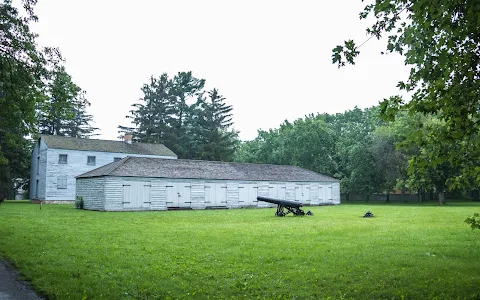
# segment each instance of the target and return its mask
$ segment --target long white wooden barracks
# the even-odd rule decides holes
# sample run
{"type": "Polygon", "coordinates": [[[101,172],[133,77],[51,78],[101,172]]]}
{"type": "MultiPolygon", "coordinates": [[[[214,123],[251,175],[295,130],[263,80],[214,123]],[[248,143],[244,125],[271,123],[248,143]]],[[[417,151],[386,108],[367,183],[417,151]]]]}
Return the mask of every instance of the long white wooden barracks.
{"type": "Polygon", "coordinates": [[[340,204],[340,185],[337,179],[294,166],[240,163],[176,159],[172,160],[157,158],[133,157],[127,157],[78,176],[76,195],[84,199],[84,208],[91,210],[113,211],[132,210],[144,210],[191,209],[219,208],[260,207],[270,206],[265,202],[257,202],[256,196],[264,196],[280,199],[299,201],[306,205],[340,204]]]}

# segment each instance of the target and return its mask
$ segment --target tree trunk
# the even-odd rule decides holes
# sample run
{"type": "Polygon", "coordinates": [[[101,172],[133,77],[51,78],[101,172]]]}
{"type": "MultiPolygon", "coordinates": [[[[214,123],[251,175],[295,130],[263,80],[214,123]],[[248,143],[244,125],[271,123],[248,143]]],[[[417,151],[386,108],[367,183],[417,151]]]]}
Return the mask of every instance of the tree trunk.
{"type": "Polygon", "coordinates": [[[443,191],[444,190],[441,190],[438,192],[439,204],[442,205],[444,204],[445,197],[445,195],[443,191]]]}
{"type": "Polygon", "coordinates": [[[472,193],[472,200],[475,201],[480,201],[480,195],[478,187],[477,189],[473,190],[472,193]]]}

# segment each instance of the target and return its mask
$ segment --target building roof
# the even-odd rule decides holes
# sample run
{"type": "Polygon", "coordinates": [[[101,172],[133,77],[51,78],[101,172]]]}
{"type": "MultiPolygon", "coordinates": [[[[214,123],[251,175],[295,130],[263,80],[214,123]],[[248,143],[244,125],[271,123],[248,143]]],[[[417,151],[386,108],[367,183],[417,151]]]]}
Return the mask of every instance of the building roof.
{"type": "Polygon", "coordinates": [[[295,166],[262,164],[240,163],[209,161],[177,159],[168,159],[141,157],[126,157],[121,160],[106,165],[78,176],[76,178],[85,178],[103,176],[147,177],[158,178],[193,179],[235,180],[255,181],[310,182],[326,181],[333,182],[338,182],[337,179],[308,170],[295,166]]]}
{"type": "Polygon", "coordinates": [[[48,148],[74,150],[104,152],[119,153],[145,155],[166,156],[176,157],[175,153],[162,144],[142,143],[129,143],[122,141],[76,138],[53,135],[40,135],[40,138],[47,144],[48,148]]]}

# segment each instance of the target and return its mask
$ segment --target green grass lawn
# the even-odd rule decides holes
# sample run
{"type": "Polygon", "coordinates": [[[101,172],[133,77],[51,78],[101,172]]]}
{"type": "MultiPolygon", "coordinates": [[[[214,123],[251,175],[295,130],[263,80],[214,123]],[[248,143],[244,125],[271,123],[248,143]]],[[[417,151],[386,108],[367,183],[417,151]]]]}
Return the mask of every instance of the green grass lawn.
{"type": "Polygon", "coordinates": [[[0,254],[15,264],[25,278],[32,281],[37,290],[53,299],[123,299],[206,298],[219,299],[230,298],[253,299],[426,299],[480,299],[480,230],[472,231],[464,220],[475,212],[480,212],[480,203],[449,203],[442,207],[434,205],[376,204],[343,204],[339,206],[309,207],[314,213],[313,217],[274,217],[275,209],[252,209],[148,212],[97,212],[78,210],[69,205],[44,205],[41,211],[38,205],[23,203],[5,203],[0,206],[0,254]],[[369,209],[375,214],[376,218],[360,218],[369,209]]]}

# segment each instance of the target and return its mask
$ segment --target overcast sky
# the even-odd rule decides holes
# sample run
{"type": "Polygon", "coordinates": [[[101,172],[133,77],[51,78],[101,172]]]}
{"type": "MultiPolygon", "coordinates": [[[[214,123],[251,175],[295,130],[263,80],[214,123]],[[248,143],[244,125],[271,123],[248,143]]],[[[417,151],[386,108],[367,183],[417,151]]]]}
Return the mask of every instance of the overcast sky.
{"type": "Polygon", "coordinates": [[[117,125],[129,125],[125,116],[142,95],[140,88],[152,75],[156,77],[165,72],[172,76],[180,71],[192,71],[195,77],[206,79],[207,88],[217,88],[233,108],[234,128],[240,131],[241,140],[255,139],[258,129],[276,128],[286,119],[291,121],[312,113],[337,113],[356,107],[364,108],[375,105],[384,98],[399,93],[395,84],[409,74],[399,55],[380,55],[386,42],[373,39],[360,48],[361,54],[355,66],[349,66],[339,69],[331,63],[331,50],[346,39],[355,38],[358,44],[366,40],[365,29],[370,22],[359,20],[358,15],[365,4],[358,0],[333,0],[329,1],[307,0],[288,1],[246,0],[240,1],[204,0],[174,1],[40,0],[35,9],[40,21],[31,28],[40,35],[38,39],[40,46],[57,46],[66,60],[66,68],[75,83],[82,88],[91,104],[88,112],[94,116],[95,126],[100,128],[100,139],[117,139],[117,125]]]}

